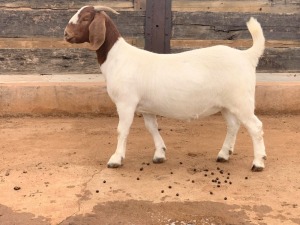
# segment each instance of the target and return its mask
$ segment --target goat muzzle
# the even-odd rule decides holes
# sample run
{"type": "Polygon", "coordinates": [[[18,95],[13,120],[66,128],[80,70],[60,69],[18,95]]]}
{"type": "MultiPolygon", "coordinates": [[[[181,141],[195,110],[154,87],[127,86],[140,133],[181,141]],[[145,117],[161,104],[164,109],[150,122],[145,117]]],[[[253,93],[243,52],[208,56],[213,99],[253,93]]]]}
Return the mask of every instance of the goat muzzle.
{"type": "Polygon", "coordinates": [[[73,35],[68,32],[67,29],[65,29],[64,34],[64,40],[68,42],[72,43],[73,35]]]}

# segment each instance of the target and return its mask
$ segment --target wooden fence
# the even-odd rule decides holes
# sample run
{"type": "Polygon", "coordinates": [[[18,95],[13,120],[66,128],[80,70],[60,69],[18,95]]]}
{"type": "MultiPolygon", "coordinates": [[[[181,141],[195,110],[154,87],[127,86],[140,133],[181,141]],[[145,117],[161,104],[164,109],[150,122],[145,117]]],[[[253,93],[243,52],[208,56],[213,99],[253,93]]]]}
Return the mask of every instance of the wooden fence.
{"type": "MultiPolygon", "coordinates": [[[[85,48],[87,44],[77,45],[71,45],[63,41],[63,30],[71,17],[82,5],[105,5],[113,8],[120,12],[120,15],[110,15],[127,41],[140,48],[144,48],[145,40],[146,0],[99,0],[95,1],[73,0],[51,0],[8,1],[0,0],[0,74],[30,74],[99,73],[99,67],[97,63],[95,53],[85,48]]],[[[259,64],[258,71],[271,72],[300,72],[300,5],[299,0],[226,0],[222,1],[214,0],[197,1],[193,0],[172,0],[172,35],[170,43],[171,52],[176,52],[219,44],[222,44],[242,49],[247,48],[252,44],[251,38],[245,24],[248,19],[252,16],[256,17],[263,27],[266,39],[266,51],[259,64]]]]}

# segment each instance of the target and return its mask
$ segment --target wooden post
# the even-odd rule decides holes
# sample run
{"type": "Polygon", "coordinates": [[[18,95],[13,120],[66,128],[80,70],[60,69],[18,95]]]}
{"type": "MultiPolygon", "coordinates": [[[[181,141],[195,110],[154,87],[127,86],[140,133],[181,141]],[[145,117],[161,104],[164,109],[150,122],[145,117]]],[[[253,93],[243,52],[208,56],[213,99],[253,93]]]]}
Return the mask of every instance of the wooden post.
{"type": "Polygon", "coordinates": [[[146,50],[158,53],[170,53],[170,43],[171,35],[172,19],[171,4],[171,0],[147,0],[146,5],[146,14],[145,37],[145,48],[146,50]]]}

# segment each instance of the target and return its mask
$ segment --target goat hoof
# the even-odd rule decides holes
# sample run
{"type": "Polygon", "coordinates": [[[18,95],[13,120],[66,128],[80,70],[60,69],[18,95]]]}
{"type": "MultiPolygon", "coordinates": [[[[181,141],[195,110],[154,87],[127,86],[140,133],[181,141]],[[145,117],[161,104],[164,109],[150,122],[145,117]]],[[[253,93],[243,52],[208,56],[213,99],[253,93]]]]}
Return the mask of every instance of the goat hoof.
{"type": "Polygon", "coordinates": [[[251,169],[253,173],[254,172],[259,172],[263,171],[264,167],[260,167],[260,166],[253,165],[251,169]]]}
{"type": "Polygon", "coordinates": [[[220,163],[228,162],[228,160],[224,158],[220,157],[217,157],[216,163],[217,162],[222,162],[220,163]]]}
{"type": "Polygon", "coordinates": [[[122,166],[122,164],[114,163],[108,163],[107,166],[109,168],[118,168],[122,166]]]}
{"type": "Polygon", "coordinates": [[[154,158],[153,161],[153,163],[158,164],[165,162],[165,158],[154,158]]]}

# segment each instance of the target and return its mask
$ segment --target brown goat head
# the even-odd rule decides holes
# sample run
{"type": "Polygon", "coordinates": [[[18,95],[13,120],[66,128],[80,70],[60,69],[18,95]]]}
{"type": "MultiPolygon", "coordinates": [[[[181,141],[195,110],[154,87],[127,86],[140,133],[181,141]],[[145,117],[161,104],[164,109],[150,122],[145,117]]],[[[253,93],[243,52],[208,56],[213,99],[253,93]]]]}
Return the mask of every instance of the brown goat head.
{"type": "Polygon", "coordinates": [[[102,45],[105,41],[106,35],[106,29],[107,15],[103,11],[110,11],[114,13],[119,14],[111,8],[100,6],[85,6],[80,9],[77,12],[70,20],[68,24],[65,29],[64,36],[66,41],[72,43],[80,43],[89,42],[91,46],[91,50],[98,50],[102,45]]]}

